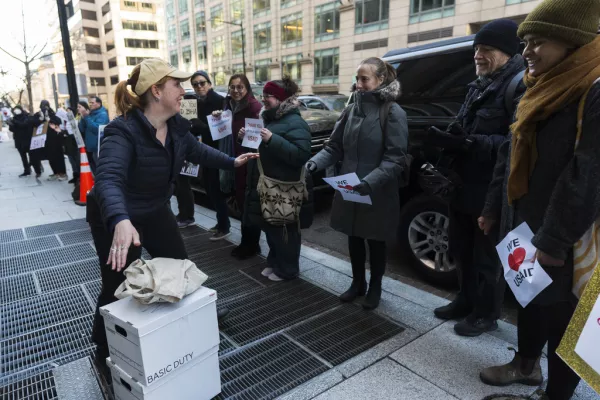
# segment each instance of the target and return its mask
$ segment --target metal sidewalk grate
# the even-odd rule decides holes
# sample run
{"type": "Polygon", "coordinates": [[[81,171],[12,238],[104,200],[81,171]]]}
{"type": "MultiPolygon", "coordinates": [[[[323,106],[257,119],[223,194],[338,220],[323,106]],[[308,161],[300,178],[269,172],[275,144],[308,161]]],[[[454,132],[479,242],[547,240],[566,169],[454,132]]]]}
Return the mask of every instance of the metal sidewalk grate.
{"type": "MultiPolygon", "coordinates": [[[[215,250],[230,247],[234,247],[232,243],[226,240],[212,241],[209,240],[210,236],[208,235],[200,235],[184,239],[184,244],[189,258],[197,255],[215,250]]],[[[233,258],[230,259],[234,260],[233,258]]]]}
{"type": "Polygon", "coordinates": [[[48,224],[25,228],[25,232],[28,238],[32,238],[51,235],[61,233],[87,229],[89,230],[89,226],[85,219],[78,219],[74,220],[66,221],[48,224]]]}
{"type": "Polygon", "coordinates": [[[215,274],[225,271],[234,271],[246,268],[264,262],[263,257],[255,256],[245,260],[237,260],[230,255],[232,249],[227,247],[199,255],[191,256],[188,258],[195,263],[198,268],[208,275],[215,274]]]}
{"type": "Polygon", "coordinates": [[[53,361],[67,357],[78,351],[88,349],[92,347],[90,336],[92,325],[92,315],[58,325],[46,328],[42,330],[5,340],[0,342],[0,366],[2,375],[10,374],[53,361]]]}
{"type": "Polygon", "coordinates": [[[220,363],[222,386],[222,392],[216,399],[248,400],[261,399],[272,399],[326,371],[328,367],[286,338],[281,335],[277,335],[264,341],[221,358],[220,363]]]}
{"type": "Polygon", "coordinates": [[[210,233],[208,231],[202,228],[197,225],[191,225],[187,227],[179,230],[181,234],[184,239],[187,238],[198,235],[206,234],[210,233]]]}
{"type": "Polygon", "coordinates": [[[19,381],[0,388],[1,400],[49,400],[58,399],[55,383],[52,371],[47,371],[19,381]]]}
{"type": "Polygon", "coordinates": [[[58,240],[55,236],[49,236],[40,238],[14,242],[0,244],[0,258],[6,258],[18,255],[21,255],[59,247],[61,246],[58,240]]]}
{"type": "Polygon", "coordinates": [[[104,398],[99,383],[96,373],[90,358],[84,358],[68,363],[53,370],[56,388],[58,396],[61,400],[99,400],[104,398]]]}
{"type": "Polygon", "coordinates": [[[220,304],[234,299],[241,296],[244,296],[262,289],[263,288],[260,284],[237,271],[225,271],[218,274],[210,275],[204,286],[208,287],[217,291],[217,297],[220,304]]]}
{"type": "Polygon", "coordinates": [[[366,312],[354,305],[345,305],[334,310],[293,328],[287,332],[291,337],[333,365],[337,365],[353,357],[377,344],[394,336],[405,330],[401,327],[371,312],[366,312]]]}
{"type": "Polygon", "coordinates": [[[58,324],[90,314],[93,312],[81,288],[76,287],[47,294],[0,306],[0,315],[2,318],[2,323],[0,326],[0,340],[4,340],[10,338],[58,324]]]}
{"type": "Polygon", "coordinates": [[[89,230],[65,233],[58,235],[63,244],[66,246],[78,243],[93,242],[92,232],[88,229],[89,230]]]}
{"type": "Polygon", "coordinates": [[[100,270],[98,258],[93,258],[86,260],[77,262],[59,267],[46,269],[36,272],[40,286],[42,292],[52,291],[100,279],[100,270]]]}
{"type": "Polygon", "coordinates": [[[25,238],[24,234],[22,229],[11,229],[13,230],[8,230],[0,231],[0,243],[6,243],[15,241],[24,240],[25,238]]]}
{"type": "Polygon", "coordinates": [[[37,292],[32,274],[22,275],[9,277],[0,279],[0,303],[2,304],[20,300],[37,295],[37,292]]]}
{"type": "Polygon", "coordinates": [[[231,341],[221,334],[220,334],[219,355],[220,356],[222,356],[230,352],[236,348],[236,347],[231,341]]]}
{"type": "Polygon", "coordinates": [[[101,285],[102,285],[100,280],[99,280],[87,283],[84,285],[86,289],[90,295],[93,302],[96,303],[101,291],[101,285]]]}
{"type": "Polygon", "coordinates": [[[340,305],[336,296],[301,279],[291,281],[282,283],[256,292],[251,296],[247,296],[227,303],[230,312],[223,322],[221,329],[238,344],[244,345],[295,324],[306,319],[340,305]]]}
{"type": "Polygon", "coordinates": [[[22,255],[0,260],[0,277],[16,275],[49,267],[57,266],[93,258],[97,257],[95,250],[90,244],[84,243],[62,248],[48,250],[32,254],[22,255]]]}

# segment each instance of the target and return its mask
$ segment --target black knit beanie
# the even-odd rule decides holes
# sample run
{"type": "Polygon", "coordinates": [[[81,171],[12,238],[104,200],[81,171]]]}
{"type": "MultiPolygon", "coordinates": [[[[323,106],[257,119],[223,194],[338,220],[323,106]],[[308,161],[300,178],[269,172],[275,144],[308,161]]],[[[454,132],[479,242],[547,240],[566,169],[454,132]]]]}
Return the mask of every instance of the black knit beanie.
{"type": "Polygon", "coordinates": [[[201,76],[205,78],[208,83],[208,84],[212,85],[209,75],[206,71],[202,70],[199,70],[195,72],[190,79],[190,81],[193,81],[194,78],[198,76],[201,76]]]}
{"type": "Polygon", "coordinates": [[[520,41],[517,35],[518,26],[514,21],[506,19],[500,19],[491,22],[482,27],[480,31],[476,34],[473,46],[482,45],[486,45],[497,49],[505,53],[511,57],[519,52],[520,41]]]}

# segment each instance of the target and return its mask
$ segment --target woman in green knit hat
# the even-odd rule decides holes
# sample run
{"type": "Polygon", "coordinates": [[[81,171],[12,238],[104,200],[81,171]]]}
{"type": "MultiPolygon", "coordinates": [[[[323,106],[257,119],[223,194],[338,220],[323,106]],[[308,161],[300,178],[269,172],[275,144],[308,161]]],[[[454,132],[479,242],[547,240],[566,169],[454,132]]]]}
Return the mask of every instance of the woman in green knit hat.
{"type": "Polygon", "coordinates": [[[600,121],[600,41],[597,34],[600,17],[600,0],[545,0],[529,15],[519,28],[518,35],[526,45],[523,55],[528,65],[524,79],[527,89],[518,106],[515,123],[511,127],[512,137],[500,150],[495,178],[490,186],[485,208],[479,221],[483,230],[498,222],[503,235],[525,221],[535,234],[532,242],[537,249],[536,258],[554,281],[518,314],[518,350],[510,364],[483,369],[480,376],[484,383],[501,386],[519,383],[538,387],[543,380],[540,364],[543,346],[548,343],[548,385],[545,393],[539,389],[530,399],[566,400],[571,398],[580,379],[556,354],[556,350],[576,307],[577,297],[573,292],[574,270],[573,247],[600,215],[600,136],[597,131],[600,121]],[[580,107],[582,112],[581,136],[578,141],[578,115],[580,107]]]}

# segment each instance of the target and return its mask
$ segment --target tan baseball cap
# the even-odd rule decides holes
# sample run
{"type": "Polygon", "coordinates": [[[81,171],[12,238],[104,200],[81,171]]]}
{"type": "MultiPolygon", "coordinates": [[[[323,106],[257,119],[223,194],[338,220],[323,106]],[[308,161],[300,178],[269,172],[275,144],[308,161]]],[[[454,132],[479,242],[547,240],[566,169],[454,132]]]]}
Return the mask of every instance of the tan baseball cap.
{"type": "Polygon", "coordinates": [[[167,76],[176,79],[188,80],[192,75],[192,73],[183,72],[161,59],[157,58],[151,58],[143,61],[140,65],[140,74],[136,85],[132,90],[139,96],[143,95],[150,87],[162,79],[167,76]]]}

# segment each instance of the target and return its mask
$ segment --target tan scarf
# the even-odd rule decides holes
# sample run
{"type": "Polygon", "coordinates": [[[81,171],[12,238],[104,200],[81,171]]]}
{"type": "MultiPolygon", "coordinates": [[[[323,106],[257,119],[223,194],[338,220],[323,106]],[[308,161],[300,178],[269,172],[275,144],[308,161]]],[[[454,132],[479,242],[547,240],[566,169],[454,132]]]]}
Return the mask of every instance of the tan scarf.
{"type": "Polygon", "coordinates": [[[578,49],[550,71],[536,78],[529,76],[527,69],[524,79],[527,89],[518,106],[515,123],[511,127],[512,135],[512,145],[510,171],[508,182],[508,200],[510,204],[527,194],[529,181],[537,160],[537,125],[565,107],[578,101],[600,75],[600,36],[590,43],[578,49]]]}

